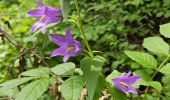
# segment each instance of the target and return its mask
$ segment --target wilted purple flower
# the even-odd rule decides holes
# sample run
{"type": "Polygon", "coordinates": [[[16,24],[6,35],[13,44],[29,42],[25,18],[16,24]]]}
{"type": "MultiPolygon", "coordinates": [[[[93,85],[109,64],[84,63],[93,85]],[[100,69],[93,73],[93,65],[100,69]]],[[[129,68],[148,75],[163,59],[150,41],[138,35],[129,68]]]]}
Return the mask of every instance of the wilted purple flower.
{"type": "Polygon", "coordinates": [[[133,87],[131,85],[137,82],[141,79],[139,76],[129,76],[131,75],[131,71],[129,71],[129,72],[121,76],[117,77],[113,79],[113,84],[114,82],[115,87],[121,91],[125,92],[128,96],[129,92],[136,94],[138,94],[137,90],[133,87]]]}
{"type": "Polygon", "coordinates": [[[82,51],[82,47],[79,41],[77,41],[74,39],[73,39],[72,35],[71,30],[69,27],[66,32],[66,36],[65,37],[56,35],[57,34],[50,34],[50,38],[51,38],[53,42],[59,46],[60,46],[60,47],[53,51],[51,55],[51,57],[57,56],[61,55],[59,56],[64,56],[63,61],[65,62],[70,58],[68,57],[72,57],[76,56],[82,51]]]}
{"type": "Polygon", "coordinates": [[[35,9],[28,12],[29,15],[35,18],[40,20],[40,21],[35,23],[32,28],[33,33],[34,32],[39,28],[41,27],[41,31],[44,33],[45,33],[46,27],[47,24],[56,23],[60,22],[61,20],[60,15],[61,17],[62,13],[60,9],[58,9],[48,6],[43,5],[39,0],[36,0],[37,6],[38,4],[38,9],[35,9]]]}

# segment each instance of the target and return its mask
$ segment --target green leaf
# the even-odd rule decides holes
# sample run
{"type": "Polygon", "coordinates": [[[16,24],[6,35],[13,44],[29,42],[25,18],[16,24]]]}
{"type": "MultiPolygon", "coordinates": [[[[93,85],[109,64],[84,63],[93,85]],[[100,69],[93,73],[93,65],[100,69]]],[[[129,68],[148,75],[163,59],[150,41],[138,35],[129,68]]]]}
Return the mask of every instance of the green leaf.
{"type": "Polygon", "coordinates": [[[167,55],[169,51],[169,46],[162,38],[158,37],[147,37],[149,38],[145,38],[143,44],[144,47],[150,51],[154,52],[155,53],[162,54],[166,54],[167,55]]]}
{"type": "Polygon", "coordinates": [[[113,83],[112,80],[114,78],[121,75],[121,73],[116,70],[114,70],[111,74],[106,77],[106,81],[110,83],[111,85],[113,83]]]}
{"type": "Polygon", "coordinates": [[[136,75],[141,77],[145,80],[148,80],[148,82],[151,78],[150,74],[145,70],[147,69],[140,69],[142,70],[137,70],[133,73],[136,74],[136,75]]]}
{"type": "Polygon", "coordinates": [[[170,63],[168,63],[160,69],[159,72],[166,74],[170,74],[170,63]]]}
{"type": "Polygon", "coordinates": [[[40,79],[32,82],[24,87],[17,95],[15,100],[36,100],[47,90],[49,85],[50,79],[42,78],[44,79],[40,79]]]}
{"type": "Polygon", "coordinates": [[[151,68],[155,69],[157,67],[157,63],[154,57],[151,55],[147,53],[132,51],[125,51],[125,54],[133,60],[137,62],[142,65],[142,66],[147,68],[151,68]]]}
{"type": "Polygon", "coordinates": [[[61,92],[62,94],[65,99],[66,100],[78,100],[80,96],[82,90],[85,83],[85,82],[82,76],[76,76],[72,77],[66,80],[61,86],[61,92]]]}
{"type": "Polygon", "coordinates": [[[61,5],[62,13],[64,20],[67,21],[68,14],[69,10],[70,0],[59,0],[61,5]]]}
{"type": "Polygon", "coordinates": [[[52,72],[56,75],[69,75],[73,74],[73,72],[75,68],[75,64],[70,62],[67,63],[59,64],[52,68],[51,69],[52,72]]]}
{"type": "Polygon", "coordinates": [[[166,24],[160,25],[160,33],[164,36],[168,38],[170,38],[170,23],[168,23],[166,24]]]}
{"type": "Polygon", "coordinates": [[[22,84],[34,78],[32,77],[28,77],[26,78],[21,78],[15,79],[8,81],[5,82],[0,84],[0,88],[1,90],[5,90],[17,87],[17,86],[22,84]]]}
{"type": "Polygon", "coordinates": [[[98,100],[99,96],[100,98],[101,93],[105,86],[106,81],[105,80],[104,76],[102,75],[100,75],[98,79],[98,82],[96,83],[98,83],[96,87],[94,96],[94,100],[98,100]]]}
{"type": "Polygon", "coordinates": [[[101,72],[102,67],[105,61],[105,59],[99,56],[97,56],[93,58],[93,59],[89,57],[85,57],[84,59],[80,61],[80,66],[83,72],[83,76],[85,80],[87,85],[88,95],[88,100],[94,100],[93,96],[94,97],[95,90],[98,83],[97,84],[99,76],[101,72]]]}
{"type": "Polygon", "coordinates": [[[146,81],[142,79],[135,85],[139,84],[138,85],[150,86],[154,88],[159,91],[163,90],[162,89],[162,86],[160,82],[154,81],[146,81]]]}
{"type": "Polygon", "coordinates": [[[110,93],[114,100],[127,100],[127,98],[126,94],[118,90],[110,84],[108,84],[108,88],[109,92],[110,93]]]}
{"type": "Polygon", "coordinates": [[[40,77],[48,77],[50,73],[50,69],[47,67],[40,67],[42,68],[38,68],[26,71],[22,73],[21,74],[21,75],[26,76],[40,77]]]}

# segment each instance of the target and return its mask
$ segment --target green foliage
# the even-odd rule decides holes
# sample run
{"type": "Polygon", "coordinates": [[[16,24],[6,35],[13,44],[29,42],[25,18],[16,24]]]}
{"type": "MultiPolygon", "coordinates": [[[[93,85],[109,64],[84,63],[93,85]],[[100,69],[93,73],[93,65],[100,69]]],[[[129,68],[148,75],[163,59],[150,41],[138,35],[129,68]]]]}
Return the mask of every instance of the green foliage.
{"type": "Polygon", "coordinates": [[[0,90],[6,90],[17,87],[17,86],[27,82],[32,79],[34,78],[32,77],[26,77],[24,78],[20,78],[8,81],[5,82],[0,84],[0,90]]]}
{"type": "MultiPolygon", "coordinates": [[[[99,54],[107,59],[105,66],[101,57],[96,57],[92,59],[88,57],[84,58],[79,65],[79,62],[84,53],[78,57],[70,59],[71,62],[75,62],[75,64],[71,63],[60,64],[63,60],[59,57],[51,59],[49,58],[50,54],[56,47],[50,40],[47,35],[53,33],[62,34],[68,26],[72,28],[74,37],[82,42],[83,38],[78,32],[78,29],[72,19],[67,17],[77,18],[74,2],[70,0],[60,0],[60,4],[57,0],[41,0],[44,4],[58,8],[61,6],[64,19],[67,22],[52,26],[48,26],[47,33],[49,33],[44,35],[39,32],[34,33],[31,31],[31,27],[35,21],[35,20],[27,15],[27,13],[30,9],[37,8],[34,0],[29,0],[29,5],[27,0],[0,0],[0,28],[2,28],[13,37],[19,43],[25,46],[17,48],[8,42],[9,41],[0,35],[0,80],[0,90],[4,90],[10,89],[11,93],[7,92],[4,94],[0,91],[0,97],[15,96],[17,95],[17,100],[33,100],[38,98],[41,100],[46,100],[45,96],[50,97],[51,93],[44,93],[48,88],[48,84],[52,84],[49,77],[54,77],[63,82],[61,88],[62,96],[66,98],[78,99],[81,91],[84,85],[84,80],[86,83],[85,85],[88,91],[88,96],[89,100],[97,100],[102,95],[101,92],[104,88],[108,89],[111,99],[122,100],[131,99],[133,96],[135,100],[145,99],[150,100],[169,100],[170,93],[169,69],[166,58],[169,53],[169,40],[158,37],[159,30],[159,24],[160,26],[160,33],[165,37],[170,38],[169,24],[162,24],[170,21],[170,15],[169,11],[170,7],[170,0],[93,0],[79,0],[80,9],[82,20],[82,24],[92,49],[100,52],[95,52],[94,55],[99,54]],[[134,71],[133,74],[141,76],[143,81],[136,85],[141,86],[141,85],[153,87],[154,89],[149,88],[150,94],[143,98],[142,91],[140,97],[136,95],[131,95],[128,97],[123,93],[114,88],[113,85],[112,79],[120,75],[120,72],[124,72],[130,70],[134,71]],[[141,46],[144,37],[143,47],[157,55],[153,56],[148,53],[138,52],[133,51],[137,49],[144,50],[141,46]],[[156,81],[151,81],[153,75],[156,70],[164,74],[157,73],[154,79],[156,81]],[[18,90],[17,87],[21,88],[20,94],[17,94],[18,90]],[[121,52],[125,50],[129,50],[125,52],[127,56],[126,56],[121,52]],[[48,66],[43,63],[43,60],[47,62],[48,66]],[[82,69],[73,70],[80,66],[82,69]],[[82,76],[73,76],[76,74],[84,75],[82,76]],[[69,75],[72,78],[65,80],[69,75]],[[136,62],[131,61],[127,57],[129,57],[136,62]],[[15,79],[21,75],[22,78],[15,79]],[[159,54],[164,54],[160,58],[159,54]],[[104,76],[108,76],[105,81],[104,76]],[[106,82],[108,82],[106,88],[105,88],[106,82]],[[6,81],[13,78],[14,80],[6,81]],[[158,92],[154,90],[156,89],[161,92],[158,92]],[[40,55],[35,55],[35,52],[40,55]],[[156,35],[157,37],[152,37],[156,35]],[[70,91],[72,90],[77,92],[70,91]],[[157,68],[157,64],[159,68],[157,68]]],[[[140,87],[140,91],[145,89],[145,87],[140,87]]]]}
{"type": "Polygon", "coordinates": [[[69,10],[70,0],[59,0],[61,5],[61,8],[64,20],[67,21],[68,14],[69,10]]]}
{"type": "Polygon", "coordinates": [[[150,51],[154,52],[155,53],[163,54],[167,55],[169,51],[169,46],[162,38],[158,37],[147,37],[149,38],[145,38],[143,44],[144,47],[150,51]]]}
{"type": "Polygon", "coordinates": [[[108,89],[113,98],[113,99],[118,100],[127,100],[126,94],[116,89],[116,88],[109,84],[108,87],[109,85],[108,89]]]}
{"type": "Polygon", "coordinates": [[[154,81],[148,81],[143,80],[139,81],[137,84],[136,82],[136,86],[138,84],[139,85],[150,86],[154,88],[159,91],[163,90],[162,89],[162,86],[160,82],[154,81]]]}
{"type": "Polygon", "coordinates": [[[67,100],[78,100],[80,96],[80,94],[84,86],[85,82],[82,76],[75,76],[73,77],[72,77],[66,80],[61,86],[61,90],[63,97],[67,100]]]}
{"type": "Polygon", "coordinates": [[[125,51],[125,54],[133,60],[137,62],[142,65],[142,66],[147,68],[156,69],[157,65],[157,63],[154,57],[151,55],[147,53],[132,51],[125,51]]]}
{"type": "Polygon", "coordinates": [[[52,72],[56,75],[69,75],[73,74],[75,68],[75,64],[70,62],[67,63],[59,64],[52,68],[51,69],[52,72]]]}
{"type": "Polygon", "coordinates": [[[24,87],[20,92],[18,95],[17,93],[16,100],[37,100],[37,98],[39,98],[48,88],[48,87],[50,80],[47,78],[48,79],[44,78],[42,79],[37,80],[33,82],[32,82],[24,87]]]}
{"type": "MultiPolygon", "coordinates": [[[[80,66],[83,72],[83,76],[85,80],[87,85],[88,95],[88,100],[94,100],[94,96],[96,88],[97,88],[98,80],[102,67],[105,61],[105,59],[99,56],[94,57],[93,59],[89,57],[82,58],[84,59],[80,61],[80,66]],[[92,77],[89,77],[90,76],[92,77]]],[[[98,99],[97,97],[96,99],[98,99]]]]}
{"type": "Polygon", "coordinates": [[[49,77],[50,71],[51,70],[47,67],[41,67],[43,68],[38,68],[26,71],[20,74],[23,76],[27,76],[38,77],[49,77]]]}
{"type": "Polygon", "coordinates": [[[167,63],[166,65],[162,67],[159,71],[162,73],[166,74],[170,74],[170,63],[167,63]]]}
{"type": "Polygon", "coordinates": [[[113,79],[118,76],[120,76],[121,73],[116,70],[114,70],[111,74],[106,77],[106,81],[110,83],[111,85],[113,83],[112,80],[113,79]]]}
{"type": "Polygon", "coordinates": [[[160,33],[164,36],[168,38],[170,38],[170,31],[169,26],[170,28],[170,23],[165,24],[161,25],[160,26],[160,33]]]}

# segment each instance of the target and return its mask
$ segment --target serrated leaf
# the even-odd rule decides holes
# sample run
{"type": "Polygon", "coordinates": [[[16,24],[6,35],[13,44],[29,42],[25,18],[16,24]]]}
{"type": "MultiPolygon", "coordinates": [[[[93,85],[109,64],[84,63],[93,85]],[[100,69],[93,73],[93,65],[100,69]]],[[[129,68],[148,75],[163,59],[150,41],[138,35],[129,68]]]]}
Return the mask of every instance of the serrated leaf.
{"type": "Polygon", "coordinates": [[[164,36],[168,38],[170,38],[170,23],[168,23],[166,24],[160,25],[160,33],[164,36]]]}
{"type": "Polygon", "coordinates": [[[85,57],[84,59],[80,61],[80,66],[83,72],[83,76],[85,80],[87,85],[88,95],[88,100],[95,100],[93,99],[94,95],[98,80],[98,78],[101,72],[101,70],[105,60],[103,57],[97,56],[93,58],[93,59],[89,57],[85,57]]]}
{"type": "Polygon", "coordinates": [[[52,68],[51,69],[52,72],[56,75],[69,75],[73,74],[73,72],[75,68],[75,64],[70,62],[67,63],[59,64],[52,68]]]}
{"type": "Polygon", "coordinates": [[[125,51],[125,54],[133,60],[137,62],[143,66],[143,67],[155,69],[157,66],[157,62],[153,56],[147,53],[132,51],[125,51]]]}
{"type": "Polygon", "coordinates": [[[162,38],[158,37],[149,37],[144,39],[143,46],[150,51],[155,53],[162,54],[163,54],[167,55],[169,51],[169,46],[162,38]]]}
{"type": "Polygon", "coordinates": [[[62,16],[63,14],[64,21],[67,21],[68,14],[69,10],[70,0],[59,0],[60,2],[61,7],[62,11],[62,16]]]}
{"type": "Polygon", "coordinates": [[[8,81],[5,82],[0,84],[0,88],[1,90],[5,90],[17,87],[17,86],[27,82],[32,79],[34,78],[32,77],[28,77],[26,78],[21,78],[15,79],[8,81]]]}
{"type": "Polygon", "coordinates": [[[32,82],[24,87],[17,95],[15,100],[36,100],[47,90],[49,85],[50,79],[48,79],[42,78],[44,79],[40,79],[32,82]]]}
{"type": "Polygon", "coordinates": [[[65,81],[61,86],[61,92],[63,96],[65,99],[66,100],[78,100],[78,99],[80,96],[82,90],[85,83],[85,82],[82,76],[75,76],[73,77],[72,77],[65,81]]]}
{"type": "Polygon", "coordinates": [[[112,80],[114,78],[121,75],[121,73],[116,70],[114,70],[111,74],[106,77],[106,81],[110,83],[111,85],[113,83],[112,80]]]}
{"type": "Polygon", "coordinates": [[[168,63],[160,69],[159,72],[166,74],[170,74],[170,63],[168,63]]]}
{"type": "Polygon", "coordinates": [[[47,67],[40,67],[42,68],[37,68],[23,72],[23,73],[20,74],[23,76],[27,76],[40,77],[48,77],[50,73],[50,69],[47,67]]]}

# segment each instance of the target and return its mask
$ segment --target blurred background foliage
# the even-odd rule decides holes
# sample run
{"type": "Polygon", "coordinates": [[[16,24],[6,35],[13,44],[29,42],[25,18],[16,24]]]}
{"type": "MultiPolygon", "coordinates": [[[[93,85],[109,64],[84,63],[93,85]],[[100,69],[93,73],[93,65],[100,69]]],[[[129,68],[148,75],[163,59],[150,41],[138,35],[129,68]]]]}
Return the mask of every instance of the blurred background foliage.
{"type": "MultiPolygon", "coordinates": [[[[127,71],[130,69],[139,69],[141,66],[132,61],[124,55],[123,50],[144,50],[141,45],[144,37],[159,35],[159,25],[166,23],[170,21],[170,0],[79,0],[81,12],[82,13],[83,25],[91,46],[94,51],[102,51],[98,53],[106,58],[107,62],[103,68],[103,72],[106,75],[111,74],[112,70],[117,69],[122,72],[127,71]]],[[[62,57],[49,58],[50,54],[57,46],[49,39],[47,34],[44,35],[38,32],[34,33],[31,30],[32,25],[37,21],[26,14],[29,10],[37,7],[34,0],[0,0],[0,24],[3,29],[14,37],[20,44],[24,44],[27,48],[31,48],[35,46],[35,50],[43,57],[45,57],[45,59],[51,67],[58,63],[62,63],[62,57]]],[[[13,78],[17,77],[21,70],[20,67],[24,67],[22,71],[35,67],[44,66],[31,52],[25,54],[22,59],[16,59],[21,53],[21,48],[17,48],[9,43],[8,41],[1,36],[0,45],[0,82],[13,78]]],[[[70,21],[62,23],[53,26],[48,29],[46,33],[56,33],[64,35],[68,25],[72,28],[74,36],[83,43],[81,37],[79,37],[80,33],[73,21],[69,20],[70,21]]],[[[58,0],[41,0],[44,4],[56,7],[60,7],[58,0]]],[[[71,16],[76,16],[76,12],[74,2],[71,2],[69,14],[71,16]]],[[[138,73],[144,73],[147,78],[152,71],[138,70],[138,73]]],[[[78,57],[69,60],[77,63],[77,67],[79,64],[79,60],[83,54],[78,57]]],[[[149,100],[155,99],[156,98],[148,96],[149,100]]],[[[167,91],[165,87],[164,91],[167,91]]],[[[170,91],[168,95],[170,96],[170,91]]]]}

